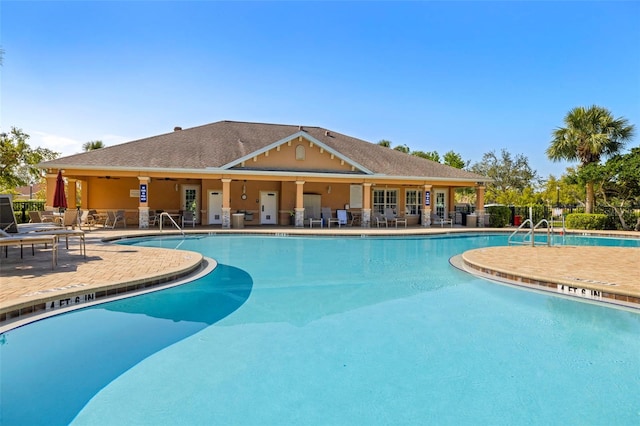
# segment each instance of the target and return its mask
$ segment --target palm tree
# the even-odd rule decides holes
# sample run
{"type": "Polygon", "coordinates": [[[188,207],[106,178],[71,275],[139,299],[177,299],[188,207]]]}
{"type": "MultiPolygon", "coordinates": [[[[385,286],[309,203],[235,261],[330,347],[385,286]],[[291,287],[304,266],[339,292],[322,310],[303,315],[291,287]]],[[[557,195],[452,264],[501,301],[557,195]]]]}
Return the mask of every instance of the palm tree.
{"type": "MultiPolygon", "coordinates": [[[[558,128],[553,131],[553,140],[546,151],[547,157],[553,161],[580,161],[581,168],[593,164],[599,164],[602,157],[614,155],[622,149],[625,143],[634,137],[634,126],[628,124],[628,120],[624,118],[614,118],[611,113],[605,108],[594,105],[588,108],[577,107],[568,112],[564,119],[566,127],[558,128]]],[[[586,213],[592,213],[594,206],[594,183],[592,179],[588,179],[586,185],[586,213]]]]}
{"type": "Polygon", "coordinates": [[[83,149],[85,152],[98,149],[104,148],[105,146],[103,142],[99,140],[95,140],[97,141],[92,141],[84,143],[83,145],[83,149]]]}

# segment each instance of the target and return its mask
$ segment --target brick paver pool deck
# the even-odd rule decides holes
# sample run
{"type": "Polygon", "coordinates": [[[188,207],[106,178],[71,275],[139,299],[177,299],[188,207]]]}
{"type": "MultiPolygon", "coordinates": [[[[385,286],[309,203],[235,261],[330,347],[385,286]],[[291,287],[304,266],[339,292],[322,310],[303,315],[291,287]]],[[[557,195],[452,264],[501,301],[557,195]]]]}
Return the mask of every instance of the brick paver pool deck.
{"type": "MultiPolygon", "coordinates": [[[[31,247],[24,247],[23,259],[18,248],[9,248],[7,255],[3,252],[0,258],[0,331],[10,328],[18,321],[30,320],[52,308],[57,309],[87,297],[108,300],[110,297],[163,285],[198,272],[202,268],[203,255],[189,251],[112,244],[106,241],[123,237],[159,235],[158,230],[121,229],[113,230],[98,229],[86,233],[87,257],[82,256],[77,245],[71,242],[67,251],[63,240],[59,244],[57,266],[52,270],[50,248],[36,247],[35,257],[31,252],[31,247]]],[[[513,246],[509,247],[490,247],[468,251],[461,256],[458,266],[472,273],[492,279],[569,294],[587,289],[598,298],[620,301],[628,306],[640,308],[640,274],[637,270],[640,263],[640,248],[513,246]]],[[[368,229],[355,227],[302,229],[289,227],[251,228],[223,230],[205,227],[184,231],[188,233],[234,233],[306,235],[318,234],[353,235],[425,235],[437,233],[480,232],[505,231],[486,228],[410,228],[368,229]]],[[[606,232],[611,235],[640,237],[638,232],[606,232]]],[[[174,230],[160,235],[177,234],[174,230]]]]}

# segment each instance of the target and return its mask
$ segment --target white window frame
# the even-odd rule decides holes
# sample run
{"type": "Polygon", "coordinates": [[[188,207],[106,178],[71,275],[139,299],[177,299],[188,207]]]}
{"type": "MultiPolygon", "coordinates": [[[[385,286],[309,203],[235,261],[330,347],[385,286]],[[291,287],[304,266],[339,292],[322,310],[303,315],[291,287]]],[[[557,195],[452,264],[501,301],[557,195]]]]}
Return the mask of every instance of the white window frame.
{"type": "Polygon", "coordinates": [[[420,216],[421,212],[423,200],[423,190],[419,189],[405,189],[405,211],[407,216],[420,216]]]}
{"type": "Polygon", "coordinates": [[[397,215],[398,203],[398,189],[390,189],[388,188],[382,189],[374,188],[372,195],[372,213],[379,213],[384,215],[385,209],[392,208],[397,215]]]}

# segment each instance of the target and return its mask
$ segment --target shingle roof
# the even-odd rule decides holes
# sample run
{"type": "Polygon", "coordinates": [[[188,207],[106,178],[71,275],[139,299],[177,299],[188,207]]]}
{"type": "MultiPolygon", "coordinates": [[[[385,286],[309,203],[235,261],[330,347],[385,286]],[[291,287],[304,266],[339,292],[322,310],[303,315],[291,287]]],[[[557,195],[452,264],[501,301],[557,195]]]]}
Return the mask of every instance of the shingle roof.
{"type": "Polygon", "coordinates": [[[215,169],[260,150],[278,141],[288,138],[302,130],[310,136],[378,175],[445,178],[479,181],[488,180],[485,177],[381,146],[319,127],[225,121],[214,123],[160,135],[73,155],[42,163],[43,168],[100,167],[142,169],[154,168],[163,169],[215,169]]]}

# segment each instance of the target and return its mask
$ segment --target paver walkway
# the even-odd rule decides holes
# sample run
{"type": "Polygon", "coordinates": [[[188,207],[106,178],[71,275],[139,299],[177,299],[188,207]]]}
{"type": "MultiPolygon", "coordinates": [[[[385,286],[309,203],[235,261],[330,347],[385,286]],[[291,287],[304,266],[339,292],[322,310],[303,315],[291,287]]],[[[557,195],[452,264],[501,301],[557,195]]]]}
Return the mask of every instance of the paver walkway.
{"type": "Polygon", "coordinates": [[[491,247],[467,251],[461,256],[466,265],[477,271],[502,279],[518,283],[526,283],[555,289],[570,295],[582,289],[595,290],[603,293],[605,297],[632,303],[640,307],[640,248],[618,247],[563,246],[512,246],[508,247],[491,247]]]}

